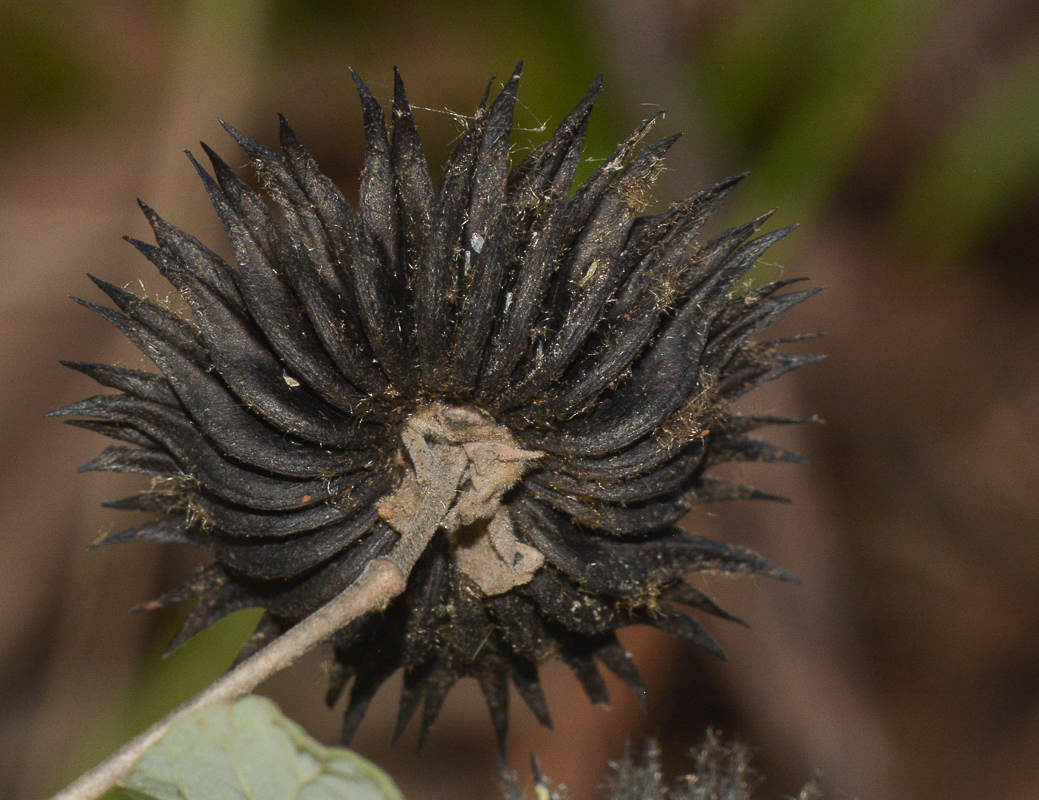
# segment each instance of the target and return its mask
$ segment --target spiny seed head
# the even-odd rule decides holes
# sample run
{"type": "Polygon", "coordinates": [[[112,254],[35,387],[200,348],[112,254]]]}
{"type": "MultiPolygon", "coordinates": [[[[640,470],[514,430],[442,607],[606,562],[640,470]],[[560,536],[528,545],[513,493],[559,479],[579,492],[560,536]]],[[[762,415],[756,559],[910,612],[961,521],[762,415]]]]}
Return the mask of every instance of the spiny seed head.
{"type": "Polygon", "coordinates": [[[109,505],[163,514],[105,540],[192,544],[212,555],[212,565],[147,607],[198,599],[172,647],[236,609],[260,605],[267,613],[245,650],[252,653],[342,592],[372,560],[396,547],[416,547],[408,588],[387,609],[351,622],[334,637],[329,704],[353,681],[343,727],[348,741],[377,689],[397,669],[405,670],[397,735],[420,705],[423,738],[453,684],[466,675],[478,679],[504,747],[510,681],[543,724],[550,722],[537,665],[552,657],[568,663],[593,702],[608,702],[601,663],[643,696],[644,689],[616,630],[646,623],[720,653],[717,643],[680,606],[729,617],[682,577],[693,571],[785,575],[758,555],[681,531],[674,526],[696,504],[768,495],[708,475],[719,462],[797,460],[752,435],[761,427],[800,420],[737,414],[729,405],[746,391],[817,359],[752,344],[755,334],[814,290],[785,292],[789,280],[733,294],[759,256],[790,229],[755,236],[769,215],[702,242],[701,227],[739,178],[721,182],[656,215],[636,216],[675,136],[640,150],[654,119],[641,125],[583,185],[572,192],[588,119],[602,82],[596,82],[550,138],[510,166],[510,139],[519,68],[495,100],[481,102],[434,187],[402,82],[396,75],[390,131],[383,109],[357,76],[367,148],[357,207],[352,208],[282,119],[280,153],[225,126],[255,167],[276,213],[208,146],[212,174],[193,161],[230,239],[235,261],[228,262],[142,204],[157,243],[132,242],[184,296],[191,318],[94,278],[119,310],[81,302],[124,332],[155,363],[161,374],[98,364],[68,364],[114,391],[53,412],[119,441],[83,469],[142,473],[154,479],[148,490],[109,505]]]}

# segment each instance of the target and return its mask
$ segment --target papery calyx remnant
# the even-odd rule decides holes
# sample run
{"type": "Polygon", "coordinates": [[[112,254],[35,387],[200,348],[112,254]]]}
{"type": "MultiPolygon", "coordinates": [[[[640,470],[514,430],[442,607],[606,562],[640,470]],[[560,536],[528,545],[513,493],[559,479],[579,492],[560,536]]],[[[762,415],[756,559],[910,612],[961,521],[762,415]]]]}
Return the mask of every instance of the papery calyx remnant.
{"type": "Polygon", "coordinates": [[[566,661],[593,702],[609,701],[600,663],[644,696],[640,677],[615,632],[626,625],[648,624],[721,654],[715,642],[682,606],[725,618],[727,614],[682,578],[692,572],[785,574],[756,554],[681,531],[675,524],[700,503],[769,496],[709,475],[722,462],[798,460],[754,435],[759,428],[804,420],[737,413],[730,404],[749,390],[817,359],[753,337],[814,290],[788,291],[789,279],[738,292],[741,281],[763,252],[790,229],[757,235],[769,214],[704,241],[701,227],[740,178],[729,179],[652,215],[642,207],[675,137],[641,148],[657,116],[643,123],[575,192],[572,188],[599,80],[546,141],[512,164],[510,140],[519,69],[491,104],[485,95],[434,186],[400,76],[396,76],[390,126],[380,105],[358,77],[367,149],[356,209],[320,170],[283,119],[280,153],[227,128],[248,155],[275,210],[207,146],[213,174],[194,163],[234,248],[231,264],[142,204],[158,245],[132,242],[185,297],[191,318],[95,278],[118,309],[81,302],[124,332],[157,366],[160,374],[100,364],[69,363],[114,391],[53,412],[119,441],[83,468],[152,475],[152,488],[109,505],[162,515],[104,540],[191,544],[212,554],[212,565],[147,607],[198,598],[173,647],[232,611],[258,605],[267,613],[245,650],[252,653],[345,590],[371,560],[401,545],[415,562],[404,593],[389,605],[346,626],[335,637],[329,704],[352,682],[342,735],[349,741],[377,689],[398,669],[405,671],[397,736],[421,704],[420,739],[425,737],[452,685],[463,676],[478,679],[503,748],[507,730],[510,682],[542,722],[551,724],[537,666],[550,657],[566,661]]]}
{"type": "Polygon", "coordinates": [[[401,437],[411,462],[398,488],[378,503],[379,514],[401,535],[401,542],[415,555],[407,561],[417,560],[437,530],[442,529],[451,536],[451,556],[459,570],[487,596],[499,595],[529,581],[545,561],[541,552],[517,539],[508,510],[502,503],[503,495],[519,481],[529,460],[541,457],[543,453],[521,449],[507,429],[475,409],[449,407],[435,402],[407,418],[401,437]]]}

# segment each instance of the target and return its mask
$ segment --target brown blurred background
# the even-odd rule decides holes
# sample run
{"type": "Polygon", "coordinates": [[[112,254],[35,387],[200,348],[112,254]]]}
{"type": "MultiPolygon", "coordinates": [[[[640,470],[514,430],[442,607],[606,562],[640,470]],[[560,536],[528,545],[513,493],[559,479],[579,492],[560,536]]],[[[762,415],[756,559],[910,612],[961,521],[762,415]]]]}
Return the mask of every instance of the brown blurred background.
{"type": "MultiPolygon", "coordinates": [[[[238,166],[246,163],[217,125],[218,116],[272,145],[282,111],[329,174],[353,196],[361,157],[359,105],[346,69],[353,65],[381,99],[391,95],[393,63],[405,77],[432,165],[441,162],[460,129],[445,109],[470,113],[488,79],[527,59],[514,142],[520,149],[540,140],[602,71],[607,89],[594,116],[587,154],[600,159],[642,116],[667,107],[663,133],[685,130],[655,196],[668,203],[735,172],[751,170],[715,230],[779,205],[776,224],[803,223],[795,236],[766,255],[759,277],[808,276],[828,289],[781,323],[785,331],[822,330],[828,361],[751,395],[747,407],[791,414],[819,413],[828,424],[782,433],[783,441],[811,458],[812,466],[742,469],[745,479],[796,502],[706,508],[687,519],[689,529],[753,546],[803,578],[802,585],[710,579],[705,585],[753,628],[707,622],[730,656],[724,664],[655,633],[633,628],[624,637],[651,688],[649,715],[615,682],[613,711],[590,707],[564,666],[544,669],[556,731],[544,731],[517,701],[511,757],[525,779],[529,750],[575,800],[598,797],[606,760],[618,757],[626,738],[660,737],[671,775],[692,767],[686,754],[711,724],[755,747],[764,799],[793,794],[814,773],[833,798],[1039,798],[1039,243],[1039,5],[1032,0],[511,0],[490,4],[418,0],[354,3],[314,0],[7,0],[0,2],[0,680],[0,796],[30,800],[44,796],[223,671],[257,615],[237,614],[162,662],[159,658],[177,615],[131,615],[128,609],[171,587],[198,564],[193,553],[134,546],[86,552],[91,541],[132,521],[98,504],[131,491],[112,476],[75,473],[104,442],[42,415],[95,391],[89,380],[59,367],[58,358],[139,364],[141,359],[115,331],[66,299],[69,293],[99,299],[85,272],[161,296],[170,291],[119,236],[149,234],[133,200],[140,195],[171,221],[214,245],[224,238],[182,151],[206,139],[238,166]]],[[[393,774],[409,799],[498,797],[493,738],[479,691],[465,682],[454,691],[425,751],[415,754],[413,730],[397,748],[388,746],[398,684],[382,690],[354,745],[393,774]]],[[[337,738],[340,712],[324,709],[321,653],[263,687],[324,742],[337,738]]]]}

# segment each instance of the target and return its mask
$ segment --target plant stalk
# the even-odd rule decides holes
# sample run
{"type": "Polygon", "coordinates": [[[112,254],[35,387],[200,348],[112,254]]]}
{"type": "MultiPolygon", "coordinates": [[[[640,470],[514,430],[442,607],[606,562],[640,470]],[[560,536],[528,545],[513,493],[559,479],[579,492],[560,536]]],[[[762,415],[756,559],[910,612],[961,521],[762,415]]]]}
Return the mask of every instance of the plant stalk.
{"type": "Polygon", "coordinates": [[[54,796],[51,800],[95,800],[114,787],[131,771],[147,750],[159,741],[176,722],[198,709],[214,704],[231,701],[249,692],[262,682],[286,667],[350,622],[368,612],[383,609],[405,589],[410,563],[403,570],[391,552],[389,556],[374,559],[354,582],[340,594],[263,649],[246,660],[124,746],[109,758],[54,796]]]}
{"type": "MultiPolygon", "coordinates": [[[[380,514],[401,536],[388,554],[371,561],[359,577],[339,595],[120,749],[117,753],[54,796],[51,800],[95,800],[129,774],[145,752],[162,738],[172,725],[193,711],[212,704],[231,701],[247,693],[355,619],[370,611],[382,610],[405,589],[410,572],[441,525],[453,531],[462,521],[493,520],[498,514],[501,495],[518,480],[528,461],[542,454],[520,449],[481,414],[436,404],[411,418],[402,435],[414,471],[378,505],[380,514]],[[479,461],[479,479],[462,481],[474,458],[479,461]]],[[[508,587],[530,579],[527,571],[518,576],[505,571],[508,587]]],[[[489,569],[494,577],[501,577],[502,567],[493,563],[489,569]]]]}

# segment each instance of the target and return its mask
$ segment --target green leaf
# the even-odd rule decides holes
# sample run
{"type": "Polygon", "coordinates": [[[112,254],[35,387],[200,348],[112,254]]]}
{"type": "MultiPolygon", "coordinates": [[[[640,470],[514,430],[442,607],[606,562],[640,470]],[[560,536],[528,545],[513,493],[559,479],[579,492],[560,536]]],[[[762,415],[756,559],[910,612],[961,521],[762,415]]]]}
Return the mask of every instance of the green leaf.
{"type": "Polygon", "coordinates": [[[258,696],[248,696],[232,704],[220,704],[203,708],[177,722],[157,744],[147,752],[120,785],[139,800],[403,800],[402,795],[387,775],[369,761],[346,749],[325,747],[310,737],[301,727],[281,714],[274,702],[258,696]]]}

